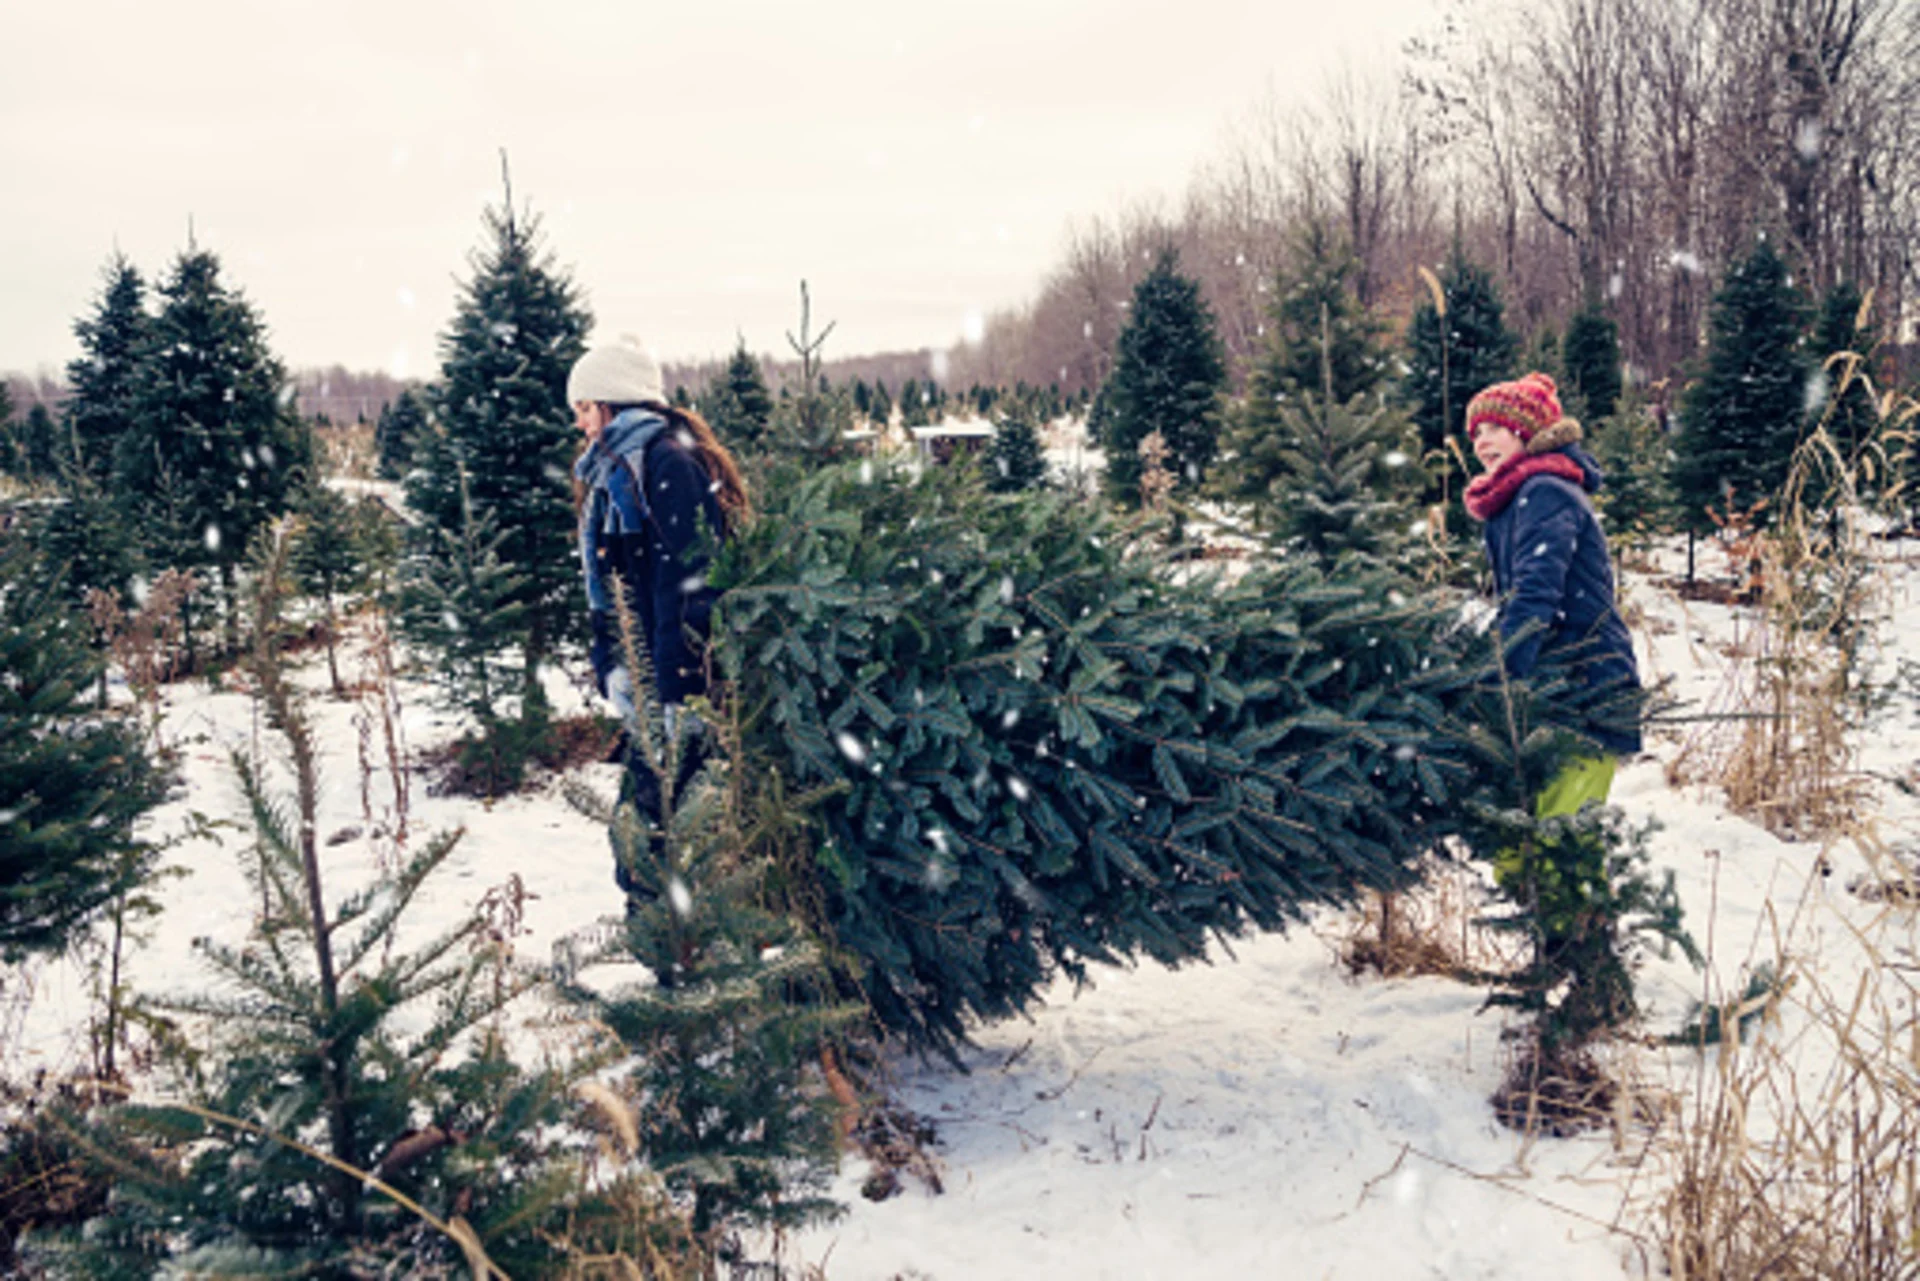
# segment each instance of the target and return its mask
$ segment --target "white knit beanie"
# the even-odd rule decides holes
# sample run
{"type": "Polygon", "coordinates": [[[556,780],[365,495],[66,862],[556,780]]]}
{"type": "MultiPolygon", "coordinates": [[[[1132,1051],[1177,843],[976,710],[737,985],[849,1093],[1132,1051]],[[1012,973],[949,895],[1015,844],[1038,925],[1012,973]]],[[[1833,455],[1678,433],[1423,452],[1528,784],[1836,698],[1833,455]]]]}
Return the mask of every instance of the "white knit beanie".
{"type": "Polygon", "coordinates": [[[648,402],[665,403],[660,365],[633,334],[622,334],[612,344],[591,348],[574,363],[567,384],[567,401],[570,406],[583,401],[616,404],[648,402]]]}

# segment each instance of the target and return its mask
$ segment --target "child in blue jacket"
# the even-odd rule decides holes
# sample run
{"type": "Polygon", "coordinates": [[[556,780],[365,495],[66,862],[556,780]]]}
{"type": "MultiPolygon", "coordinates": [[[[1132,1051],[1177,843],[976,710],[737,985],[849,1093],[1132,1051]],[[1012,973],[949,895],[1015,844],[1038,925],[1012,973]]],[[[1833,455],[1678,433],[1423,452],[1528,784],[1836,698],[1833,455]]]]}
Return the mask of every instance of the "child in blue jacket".
{"type": "MultiPolygon", "coordinates": [[[[1611,559],[1590,498],[1602,486],[1601,468],[1582,446],[1581,425],[1563,414],[1552,378],[1537,372],[1485,388],[1469,402],[1465,425],[1483,472],[1470,483],[1463,497],[1468,514],[1485,523],[1485,543],[1499,599],[1498,631],[1506,642],[1533,626],[1507,653],[1507,674],[1524,679],[1541,663],[1556,660],[1573,665],[1590,687],[1635,690],[1639,684],[1631,637],[1617,609],[1611,559]]],[[[1594,733],[1602,752],[1573,760],[1536,800],[1540,816],[1574,813],[1586,800],[1605,801],[1619,756],[1640,751],[1638,722],[1594,733]]]]}

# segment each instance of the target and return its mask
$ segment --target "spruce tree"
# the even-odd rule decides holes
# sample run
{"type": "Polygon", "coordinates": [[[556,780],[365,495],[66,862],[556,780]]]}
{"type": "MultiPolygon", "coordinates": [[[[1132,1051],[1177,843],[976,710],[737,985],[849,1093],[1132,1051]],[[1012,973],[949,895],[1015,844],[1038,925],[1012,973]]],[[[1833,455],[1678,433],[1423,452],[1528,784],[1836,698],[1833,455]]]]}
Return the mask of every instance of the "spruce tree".
{"type": "Polygon", "coordinates": [[[1230,583],[1193,570],[1154,542],[1134,538],[1107,507],[1043,489],[986,502],[966,471],[936,467],[914,479],[880,462],[822,470],[763,494],[762,519],[723,547],[710,578],[724,590],[715,615],[714,652],[748,721],[746,758],[769,763],[757,772],[819,797],[810,850],[787,860],[808,919],[859,963],[857,986],[884,1025],[920,1046],[952,1051],[972,1020],[1018,1013],[1055,974],[1142,955],[1175,964],[1201,956],[1214,935],[1280,928],[1315,904],[1405,884],[1421,856],[1461,821],[1461,801],[1481,786],[1460,742],[1496,671],[1489,640],[1457,625],[1457,598],[1423,591],[1379,563],[1279,558],[1230,583]]]}
{"type": "Polygon", "coordinates": [[[749,454],[761,452],[766,445],[774,413],[774,402],[757,360],[748,350],[741,336],[727,363],[697,398],[700,411],[722,441],[735,451],[749,454]]]}
{"type": "Polygon", "coordinates": [[[163,799],[167,779],[146,754],[139,729],[120,715],[83,705],[103,662],[92,647],[91,628],[62,601],[58,572],[34,558],[15,536],[0,543],[0,687],[0,956],[10,961],[24,953],[57,951],[96,911],[149,874],[157,851],[135,831],[142,817],[163,799]]]}
{"type": "MultiPolygon", "coordinates": [[[[453,479],[462,522],[453,530],[431,525],[417,541],[403,571],[399,620],[404,636],[429,656],[435,679],[447,704],[470,715],[478,725],[478,737],[465,741],[462,764],[490,797],[518,786],[528,757],[537,751],[549,725],[544,704],[527,699],[506,658],[513,638],[524,634],[524,580],[501,553],[506,540],[492,516],[470,499],[466,472],[455,463],[453,479]],[[518,717],[508,716],[507,699],[518,692],[522,697],[518,717]]],[[[428,433],[439,449],[451,449],[440,433],[428,433]]]]}
{"type": "Polygon", "coordinates": [[[1270,457],[1273,473],[1268,500],[1254,504],[1258,520],[1281,543],[1330,560],[1349,553],[1375,557],[1389,556],[1404,537],[1408,500],[1415,496],[1407,482],[1419,478],[1409,451],[1415,448],[1411,423],[1403,413],[1363,394],[1342,405],[1309,395],[1279,407],[1279,419],[1270,437],[1277,445],[1270,457]]]}
{"type": "Polygon", "coordinates": [[[1871,360],[1879,340],[1870,316],[1862,316],[1863,296],[1857,285],[1841,280],[1822,297],[1811,335],[1811,355],[1819,368],[1814,385],[1817,394],[1809,396],[1810,425],[1822,422],[1842,458],[1851,462],[1857,461],[1877,430],[1879,423],[1870,386],[1871,360]],[[1842,352],[1860,357],[1859,363],[1849,375],[1850,361],[1831,359],[1842,352]]]}
{"type": "Polygon", "coordinates": [[[821,351],[837,322],[830,321],[817,335],[811,332],[810,299],[805,280],[800,282],[801,316],[798,336],[788,331],[787,340],[800,362],[797,395],[787,395],[785,389],[775,410],[768,435],[771,447],[786,459],[810,467],[830,463],[848,456],[847,433],[853,427],[853,408],[850,397],[842,390],[832,388],[825,375],[820,372],[821,351]]]}
{"type": "Polygon", "coordinates": [[[71,466],[59,475],[59,501],[46,507],[33,529],[41,555],[57,576],[68,602],[77,608],[85,606],[90,592],[98,590],[123,600],[145,565],[140,546],[139,531],[122,504],[86,471],[71,466]]]}
{"type": "Polygon", "coordinates": [[[414,897],[455,851],[460,831],[437,835],[348,893],[325,877],[318,841],[321,745],[279,658],[279,603],[287,589],[285,540],[269,534],[255,572],[257,632],[248,668],[294,793],[275,794],[268,761],[236,753],[233,760],[255,837],[238,845],[262,911],[238,913],[245,929],[195,942],[218,987],[155,999],[154,1005],[204,1028],[210,1046],[177,1068],[174,1097],[113,1108],[69,1124],[112,1174],[119,1189],[84,1230],[53,1244],[55,1275],[146,1275],[159,1270],[199,1276],[319,1276],[497,1274],[556,1268],[563,1245],[552,1229],[593,1209],[579,1172],[586,1139],[565,1137],[567,1079],[558,1070],[523,1072],[508,1057],[496,1014],[526,987],[479,907],[450,927],[402,947],[400,940],[414,897]]]}
{"type": "Polygon", "coordinates": [[[28,408],[22,424],[20,435],[25,476],[31,481],[45,483],[53,481],[57,476],[64,455],[71,452],[61,449],[61,433],[53,415],[44,404],[37,402],[28,408]]]}
{"type": "Polygon", "coordinates": [[[340,678],[337,655],[340,610],[345,598],[362,588],[367,580],[367,555],[362,543],[359,514],[349,499],[317,477],[306,484],[295,502],[296,523],[291,535],[290,563],[294,584],[321,603],[330,686],[335,697],[345,697],[346,690],[340,678]]]}
{"type": "Polygon", "coordinates": [[[1447,451],[1449,440],[1465,452],[1464,421],[1468,400],[1487,385],[1513,376],[1519,342],[1504,322],[1504,305],[1489,271],[1468,260],[1458,243],[1438,278],[1445,304],[1445,321],[1431,299],[1424,296],[1416,304],[1407,333],[1407,372],[1400,391],[1418,428],[1424,452],[1447,451]]]}
{"type": "Polygon", "coordinates": [[[934,422],[931,387],[923,387],[917,379],[910,377],[903,383],[900,394],[900,402],[903,426],[908,428],[930,425],[934,422]]]}
{"type": "Polygon", "coordinates": [[[105,286],[92,314],[75,322],[74,331],[84,354],[66,367],[70,395],[63,408],[81,466],[96,485],[111,486],[122,441],[128,439],[134,426],[141,365],[147,354],[149,318],[145,310],[145,285],[139,273],[125,257],[117,253],[105,267],[105,286]]]}
{"type": "Polygon", "coordinates": [[[1606,484],[1595,502],[1603,513],[1610,542],[1616,545],[1646,545],[1654,536],[1672,530],[1675,514],[1670,484],[1671,439],[1638,398],[1629,393],[1621,398],[1614,414],[1588,426],[1587,443],[1606,476],[1606,484]]]}
{"type": "MultiPolygon", "coordinates": [[[[644,678],[624,725],[629,752],[665,783],[660,799],[661,825],[653,829],[628,791],[613,808],[578,788],[569,795],[580,808],[608,824],[616,855],[639,894],[632,898],[622,934],[592,959],[638,960],[654,981],[601,994],[571,981],[576,965],[563,966],[563,988],[635,1054],[631,1082],[647,1162],[688,1207],[693,1236],[708,1259],[731,1252],[742,1229],[786,1229],[835,1215],[839,1208],[823,1195],[836,1161],[831,1106],[806,1076],[825,1039],[852,1020],[858,1009],[834,1000],[821,946],[777,903],[785,870],[746,838],[748,788],[766,787],[767,778],[730,778],[738,728],[728,725],[722,742],[687,716],[668,725],[644,678]],[[692,733],[709,735],[708,761],[681,789],[674,787],[692,733]]],[[[623,629],[630,670],[649,670],[643,644],[629,625],[623,629]]]]}
{"type": "MultiPolygon", "coordinates": [[[[1329,404],[1343,415],[1353,398],[1376,391],[1386,376],[1386,357],[1380,341],[1384,326],[1352,296],[1351,280],[1358,267],[1349,252],[1334,247],[1321,225],[1312,222],[1298,239],[1292,264],[1277,278],[1265,349],[1249,376],[1245,396],[1228,410],[1222,430],[1221,456],[1231,464],[1217,468],[1209,486],[1217,497],[1248,506],[1257,524],[1272,529],[1285,508],[1281,492],[1293,488],[1293,463],[1285,460],[1300,440],[1301,428],[1324,423],[1329,404]],[[1284,412],[1309,400],[1315,402],[1294,415],[1284,412]]],[[[1406,463],[1418,447],[1397,441],[1398,459],[1406,463]]],[[[1362,405],[1352,406],[1359,418],[1373,418],[1362,405]]],[[[1353,418],[1343,424],[1343,431],[1359,422],[1353,418]]]]}
{"type": "Polygon", "coordinates": [[[427,430],[427,409],[423,398],[410,387],[402,390],[395,400],[382,406],[375,428],[376,465],[378,474],[385,479],[397,480],[405,476],[413,462],[414,442],[427,430]]]}
{"type": "Polygon", "coordinates": [[[1106,454],[1108,491],[1120,502],[1137,506],[1141,466],[1138,447],[1147,436],[1158,431],[1171,452],[1167,467],[1182,484],[1198,486],[1214,456],[1219,428],[1220,396],[1226,385],[1224,354],[1212,315],[1193,280],[1178,273],[1176,252],[1165,249],[1133,291],[1127,322],[1119,334],[1114,369],[1101,391],[1100,443],[1106,454]]]}
{"type": "Polygon", "coordinates": [[[884,430],[891,422],[893,407],[893,402],[884,381],[876,379],[872,389],[869,411],[869,415],[877,428],[884,430]]]}
{"type": "Polygon", "coordinates": [[[1584,423],[1591,424],[1612,416],[1622,393],[1621,361],[1617,325],[1597,304],[1588,304],[1575,314],[1569,322],[1563,342],[1563,360],[1569,392],[1565,408],[1584,423]]]}
{"type": "Polygon", "coordinates": [[[1009,401],[1004,404],[995,427],[995,434],[986,455],[984,467],[987,487],[991,492],[1013,492],[1035,488],[1045,482],[1047,466],[1038,431],[1031,412],[1025,404],[1009,401]]]}
{"type": "Polygon", "coordinates": [[[237,575],[254,534],[283,512],[312,455],[311,438],[292,407],[291,389],[283,367],[268,348],[264,323],[247,299],[221,282],[219,261],[211,252],[191,247],[180,255],[159,291],[161,300],[135,383],[134,418],[117,451],[118,490],[144,519],[150,559],[159,566],[208,570],[221,586],[228,652],[239,646],[237,575]]]}
{"type": "Polygon", "coordinates": [[[545,716],[538,671],[560,644],[584,628],[570,469],[581,444],[565,397],[566,379],[592,323],[573,283],[544,250],[538,219],[515,211],[510,187],[502,204],[484,212],[487,243],[470,257],[472,276],[462,285],[456,313],[442,337],[442,373],[432,392],[434,415],[444,436],[409,480],[409,503],[429,528],[428,541],[460,540],[468,522],[461,495],[462,472],[474,519],[497,532],[499,557],[516,575],[514,624],[499,638],[519,651],[521,714],[531,723],[545,716]]]}
{"type": "Polygon", "coordinates": [[[1359,265],[1347,245],[1336,243],[1323,224],[1311,220],[1297,235],[1290,261],[1276,277],[1266,349],[1249,377],[1249,399],[1277,400],[1302,394],[1325,395],[1323,369],[1330,365],[1332,401],[1344,405],[1356,396],[1374,391],[1386,379],[1387,363],[1382,341],[1387,326],[1358,300],[1353,288],[1359,265]]]}
{"type": "Polygon", "coordinates": [[[1682,527],[1695,534],[1716,528],[1709,511],[1744,513],[1759,505],[1755,519],[1764,526],[1773,518],[1771,503],[1786,480],[1805,418],[1808,380],[1813,370],[1803,337],[1808,307],[1802,292],[1791,282],[1788,264],[1769,242],[1761,240],[1749,254],[1733,263],[1714,299],[1704,370],[1685,395],[1674,453],[1673,486],[1682,527]]]}

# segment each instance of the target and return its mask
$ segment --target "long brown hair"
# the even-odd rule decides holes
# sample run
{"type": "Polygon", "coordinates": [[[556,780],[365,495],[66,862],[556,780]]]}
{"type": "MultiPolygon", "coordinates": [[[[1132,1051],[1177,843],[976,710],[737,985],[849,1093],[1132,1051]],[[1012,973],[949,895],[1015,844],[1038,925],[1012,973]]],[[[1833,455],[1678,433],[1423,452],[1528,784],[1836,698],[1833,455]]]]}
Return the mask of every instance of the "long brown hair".
{"type": "MultiPolygon", "coordinates": [[[[613,416],[628,408],[644,409],[662,416],[672,426],[684,428],[690,437],[696,460],[716,487],[714,493],[729,532],[737,531],[753,520],[753,512],[750,495],[738,463],[703,417],[695,410],[653,401],[606,405],[613,416]]],[[[575,508],[579,511],[585,495],[576,481],[575,508]]]]}

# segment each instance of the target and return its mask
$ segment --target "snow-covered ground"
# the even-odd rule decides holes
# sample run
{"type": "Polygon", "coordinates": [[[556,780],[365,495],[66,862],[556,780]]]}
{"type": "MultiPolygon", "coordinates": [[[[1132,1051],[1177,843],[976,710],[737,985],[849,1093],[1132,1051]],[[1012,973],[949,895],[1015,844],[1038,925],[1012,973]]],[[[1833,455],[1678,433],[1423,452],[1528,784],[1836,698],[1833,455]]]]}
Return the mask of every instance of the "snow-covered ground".
{"type": "MultiPolygon", "coordinates": [[[[1502,1072],[1501,1015],[1482,1011],[1484,991],[1445,979],[1354,979],[1337,961],[1331,940],[1346,924],[1330,914],[1309,929],[1243,941],[1201,966],[1100,970],[1084,992],[1062,984],[1029,1019],[980,1029],[967,1073],[907,1059],[895,1064],[897,1098],[938,1126],[944,1193],[914,1183],[884,1203],[861,1198],[865,1163],[849,1158],[838,1188],[848,1216],[790,1242],[790,1252],[837,1279],[1272,1276],[1311,1278],[1617,1278],[1646,1272],[1643,1209],[1662,1177],[1642,1129],[1529,1142],[1496,1124],[1487,1100],[1502,1072]]],[[[1742,965],[1772,955],[1776,929],[1845,991],[1861,965],[1856,930],[1910,950],[1913,920],[1847,891],[1867,864],[1850,846],[1827,851],[1833,873],[1819,874],[1820,845],[1784,842],[1729,812],[1712,788],[1670,786],[1666,768],[1695,726],[1654,733],[1647,754],[1621,771],[1613,797],[1634,818],[1657,818],[1653,860],[1676,873],[1694,937],[1714,950],[1708,978],[1676,959],[1649,963],[1641,987],[1649,1032],[1674,1031],[1691,999],[1736,988],[1742,965]]],[[[447,871],[431,884],[411,918],[421,936],[439,929],[516,875],[531,892],[520,953],[542,959],[568,931],[618,908],[605,835],[561,800],[557,786],[495,804],[431,795],[418,775],[412,782],[414,830],[467,829],[447,871]]],[[[250,892],[237,867],[237,830],[173,847],[160,916],[132,966],[140,990],[165,991],[204,983],[190,944],[199,935],[237,940],[250,919],[250,892]]],[[[1627,582],[1647,674],[1674,676],[1676,693],[1697,707],[1713,706],[1746,623],[1735,609],[1680,602],[1642,573],[1627,582]]],[[[156,833],[180,831],[189,810],[235,816],[240,807],[227,752],[260,732],[248,698],[195,685],[168,690],[163,735],[183,748],[184,795],[154,816],[156,833]]],[[[311,703],[325,750],[322,836],[331,894],[342,894],[370,872],[389,796],[377,770],[363,801],[358,706],[317,697],[311,703]]],[[[6,1076],[83,1064],[86,979],[70,962],[10,977],[9,995],[32,994],[1,1028],[6,1076]]],[[[1910,854],[1920,843],[1920,805],[1888,780],[1910,774],[1920,753],[1920,710],[1909,691],[1891,700],[1859,743],[1883,842],[1910,854]]],[[[1626,1048],[1617,1056],[1648,1087],[1688,1094],[1698,1061],[1691,1049],[1626,1048]]],[[[420,686],[405,685],[405,732],[415,752],[454,732],[420,686]]],[[[1886,623],[1881,671],[1920,656],[1920,634],[1886,623]]],[[[1894,567],[1893,618],[1912,616],[1920,566],[1894,567]]],[[[610,790],[613,767],[587,766],[589,779],[610,790]]],[[[317,690],[325,666],[316,656],[302,675],[317,690]]],[[[556,687],[563,711],[580,694],[556,687]]]]}

